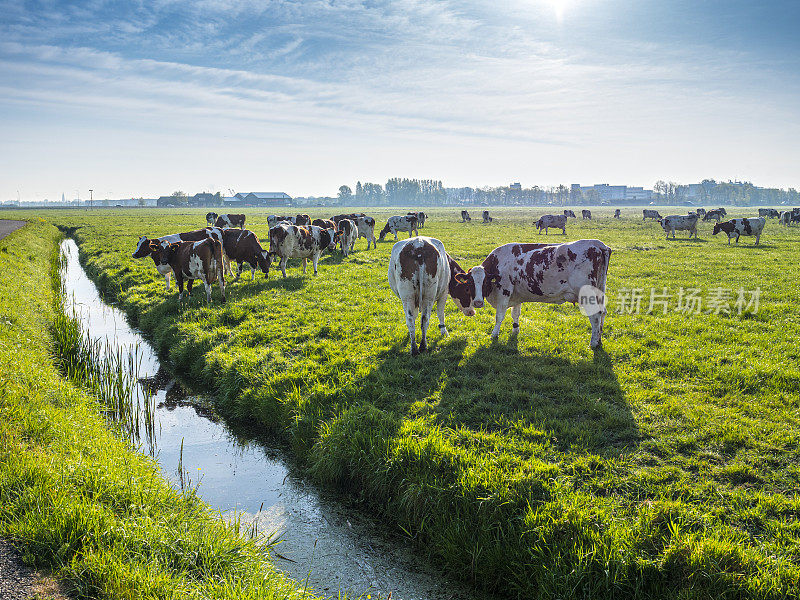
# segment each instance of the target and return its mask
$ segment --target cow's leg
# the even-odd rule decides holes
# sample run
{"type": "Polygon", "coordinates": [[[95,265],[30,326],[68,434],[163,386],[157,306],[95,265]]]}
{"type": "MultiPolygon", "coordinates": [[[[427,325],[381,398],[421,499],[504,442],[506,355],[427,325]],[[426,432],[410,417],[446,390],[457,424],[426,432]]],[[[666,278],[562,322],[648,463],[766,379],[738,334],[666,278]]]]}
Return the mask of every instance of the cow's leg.
{"type": "Polygon", "coordinates": [[[566,235],[566,231],[565,226],[562,230],[563,235],[566,235]]]}
{"type": "Polygon", "coordinates": [[[417,310],[414,306],[413,300],[408,302],[404,302],[404,309],[406,318],[406,322],[411,344],[411,353],[413,357],[418,354],[418,350],[416,342],[415,331],[415,325],[417,310]]]}
{"type": "Polygon", "coordinates": [[[169,272],[164,275],[164,276],[166,284],[166,291],[169,291],[170,287],[170,277],[171,273],[169,272]]]}
{"type": "Polygon", "coordinates": [[[255,280],[255,276],[256,268],[255,264],[251,264],[250,266],[251,270],[251,281],[253,281],[255,280]]]}
{"type": "Polygon", "coordinates": [[[440,333],[442,337],[448,337],[448,332],[445,325],[445,310],[446,302],[448,295],[446,292],[445,294],[437,299],[437,317],[438,315],[440,333]]]}
{"type": "Polygon", "coordinates": [[[512,334],[515,334],[519,332],[519,321],[521,314],[521,303],[512,307],[512,317],[513,321],[512,330],[512,334]]]}
{"type": "Polygon", "coordinates": [[[602,336],[605,313],[605,311],[601,311],[588,317],[591,323],[592,331],[590,342],[590,348],[595,349],[602,347],[602,336]]]}
{"type": "Polygon", "coordinates": [[[307,258],[303,258],[303,268],[302,272],[304,276],[305,275],[307,267],[307,258]]]}
{"type": "MultiPolygon", "coordinates": [[[[176,272],[175,278],[179,293],[178,298],[179,305],[182,304],[182,300],[184,285],[182,276],[176,272]]],[[[190,287],[191,285],[191,279],[190,281],[190,287]]]]}
{"type": "Polygon", "coordinates": [[[755,245],[759,245],[760,237],[761,233],[758,233],[756,237],[756,240],[755,245]]]}
{"type": "Polygon", "coordinates": [[[318,272],[318,268],[317,268],[320,255],[321,254],[314,254],[312,258],[313,268],[313,272],[314,276],[317,276],[318,272]]]}
{"type": "Polygon", "coordinates": [[[221,293],[221,304],[226,302],[225,292],[226,284],[224,277],[224,269],[218,268],[216,272],[212,272],[212,276],[209,280],[208,291],[209,289],[209,297],[210,299],[211,284],[216,276],[221,293]]]}
{"type": "MultiPolygon", "coordinates": [[[[396,229],[394,232],[394,238],[396,242],[398,239],[398,232],[396,229]]],[[[410,234],[409,237],[411,237],[410,234]]]]}
{"type": "Polygon", "coordinates": [[[497,339],[499,335],[501,325],[505,317],[506,312],[508,308],[508,300],[501,296],[496,307],[496,323],[491,335],[492,339],[497,339]]]}
{"type": "Polygon", "coordinates": [[[736,243],[738,246],[740,235],[741,234],[737,234],[736,239],[736,243]]]}
{"type": "Polygon", "coordinates": [[[420,309],[420,317],[421,337],[419,349],[422,353],[427,350],[427,330],[429,325],[432,308],[432,303],[428,303],[420,309]]]}
{"type": "Polygon", "coordinates": [[[236,276],[234,280],[232,281],[238,281],[241,277],[243,270],[243,262],[239,261],[237,265],[238,267],[238,271],[236,276]]]}
{"type": "Polygon", "coordinates": [[[288,262],[288,258],[284,257],[282,257],[280,263],[280,267],[284,278],[287,278],[286,269],[288,262]]]}

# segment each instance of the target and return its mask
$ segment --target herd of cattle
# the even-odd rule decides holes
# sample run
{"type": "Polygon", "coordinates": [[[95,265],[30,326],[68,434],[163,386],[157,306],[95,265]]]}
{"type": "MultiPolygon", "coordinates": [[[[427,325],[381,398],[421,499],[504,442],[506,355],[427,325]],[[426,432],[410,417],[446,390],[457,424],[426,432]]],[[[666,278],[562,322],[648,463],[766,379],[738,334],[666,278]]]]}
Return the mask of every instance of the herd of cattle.
{"type": "MultiPolygon", "coordinates": [[[[518,332],[521,304],[527,302],[562,303],[584,301],[581,295],[588,289],[597,297],[588,301],[600,309],[588,315],[592,326],[591,347],[600,347],[605,311],[603,299],[611,249],[598,240],[582,240],[559,244],[510,243],[497,248],[480,264],[465,271],[446,251],[441,240],[418,235],[428,216],[423,212],[410,212],[404,215],[390,217],[378,236],[382,242],[388,233],[408,232],[408,239],[396,242],[392,250],[388,273],[390,287],[402,301],[413,354],[427,350],[426,334],[434,302],[436,303],[441,333],[445,337],[444,307],[448,294],[465,315],[472,316],[488,301],[496,310],[496,323],[491,337],[497,337],[508,308],[512,308],[513,330],[518,332]],[[416,345],[415,322],[418,311],[421,315],[421,343],[416,345]]],[[[173,274],[178,288],[178,300],[182,302],[185,281],[190,294],[194,280],[202,281],[210,303],[212,283],[217,282],[225,303],[225,274],[232,275],[231,263],[237,263],[238,271],[234,282],[241,277],[245,263],[250,267],[252,278],[258,268],[268,277],[270,268],[276,261],[285,278],[288,259],[302,259],[304,275],[310,258],[316,276],[321,255],[338,247],[348,257],[358,239],[365,237],[368,249],[376,246],[375,219],[362,213],[339,214],[328,219],[312,219],[306,214],[291,216],[270,215],[267,219],[269,248],[265,251],[255,233],[245,228],[245,214],[218,214],[211,212],[206,215],[208,228],[154,238],[140,237],[133,258],[152,257],[157,271],[164,276],[167,291],[173,274]]],[[[668,236],[684,230],[697,237],[697,220],[715,220],[713,235],[723,232],[738,243],[740,235],[755,236],[758,244],[767,218],[777,218],[785,225],[800,221],[800,208],[780,213],[773,209],[759,209],[759,217],[720,221],[727,214],[724,208],[663,217],[655,210],[643,209],[643,219],[657,219],[668,236]]],[[[565,235],[567,219],[577,217],[569,209],[558,215],[544,215],[536,221],[537,230],[560,229],[565,235]]],[[[472,221],[467,210],[461,210],[461,222],[472,221]]],[[[492,223],[493,219],[485,209],[482,223],[492,223]]],[[[591,220],[591,211],[583,209],[581,218],[591,220]]],[[[621,218],[618,208],[613,218],[621,218]]]]}

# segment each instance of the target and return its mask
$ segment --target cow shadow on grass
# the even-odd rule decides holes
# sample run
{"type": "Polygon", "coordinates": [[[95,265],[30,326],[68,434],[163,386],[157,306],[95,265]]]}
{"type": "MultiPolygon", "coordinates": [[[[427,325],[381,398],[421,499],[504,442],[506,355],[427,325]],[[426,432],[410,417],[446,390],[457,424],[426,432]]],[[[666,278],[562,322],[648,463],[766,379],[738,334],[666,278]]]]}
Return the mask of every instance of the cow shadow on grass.
{"type": "Polygon", "coordinates": [[[615,456],[638,445],[640,436],[637,424],[615,373],[610,356],[602,349],[595,350],[592,359],[572,360],[528,349],[520,353],[517,336],[512,335],[507,344],[496,342],[481,347],[464,361],[443,387],[435,412],[440,425],[454,428],[464,426],[474,430],[504,432],[525,437],[533,430],[559,452],[578,453],[590,452],[605,456],[615,456]]]}
{"type": "Polygon", "coordinates": [[[297,291],[304,288],[309,277],[313,277],[313,271],[309,271],[305,276],[301,272],[296,274],[292,273],[287,269],[287,277],[283,278],[282,273],[277,269],[277,275],[271,271],[269,278],[265,278],[263,273],[257,270],[256,279],[252,281],[249,271],[242,275],[239,281],[234,282],[233,279],[227,280],[229,284],[226,288],[226,294],[231,298],[239,298],[255,296],[266,291],[278,289],[288,291],[297,291]]]}

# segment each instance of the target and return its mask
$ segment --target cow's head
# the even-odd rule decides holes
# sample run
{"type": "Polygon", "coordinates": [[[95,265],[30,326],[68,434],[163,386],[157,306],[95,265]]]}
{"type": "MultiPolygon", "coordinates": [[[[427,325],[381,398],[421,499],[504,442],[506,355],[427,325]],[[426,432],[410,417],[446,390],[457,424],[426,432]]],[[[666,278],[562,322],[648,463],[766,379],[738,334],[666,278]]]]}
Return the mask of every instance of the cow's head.
{"type": "Polygon", "coordinates": [[[141,236],[138,241],[137,246],[135,250],[132,255],[132,258],[142,258],[150,254],[148,245],[149,239],[145,236],[141,236]]]}
{"type": "Polygon", "coordinates": [[[669,223],[669,219],[665,218],[660,219],[660,223],[662,227],[665,231],[670,229],[669,223]]]}
{"type": "Polygon", "coordinates": [[[269,274],[269,270],[271,265],[272,259],[269,252],[265,250],[256,253],[257,263],[259,267],[265,275],[265,278],[268,278],[269,274]]]}
{"type": "Polygon", "coordinates": [[[342,238],[342,231],[336,231],[332,228],[328,228],[321,231],[320,243],[323,250],[332,251],[334,250],[337,244],[342,238]]]}
{"type": "Polygon", "coordinates": [[[379,241],[384,241],[386,235],[390,230],[389,224],[387,222],[387,225],[380,231],[379,236],[379,241]]]}
{"type": "Polygon", "coordinates": [[[535,227],[536,225],[537,230],[539,230],[544,227],[544,225],[543,218],[540,218],[536,223],[535,227]]]}
{"type": "Polygon", "coordinates": [[[719,222],[718,222],[714,224],[713,229],[713,235],[717,235],[722,229],[721,225],[723,224],[719,222]]]}
{"type": "Polygon", "coordinates": [[[487,273],[483,266],[476,266],[465,272],[460,270],[452,275],[448,291],[459,309],[467,316],[475,316],[475,308],[482,308],[484,304],[484,297],[492,292],[493,287],[500,279],[499,274],[487,273]]]}

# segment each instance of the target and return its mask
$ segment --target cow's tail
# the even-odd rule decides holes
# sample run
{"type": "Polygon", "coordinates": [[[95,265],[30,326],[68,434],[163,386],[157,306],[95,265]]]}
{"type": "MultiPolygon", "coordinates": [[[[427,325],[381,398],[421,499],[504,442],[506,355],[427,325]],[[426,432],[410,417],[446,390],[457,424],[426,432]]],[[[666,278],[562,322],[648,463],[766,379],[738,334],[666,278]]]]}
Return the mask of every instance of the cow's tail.
{"type": "Polygon", "coordinates": [[[606,246],[602,249],[603,259],[603,264],[598,275],[597,286],[601,291],[602,289],[604,296],[606,292],[606,283],[608,270],[610,262],[610,258],[612,253],[612,249],[606,246]]]}

